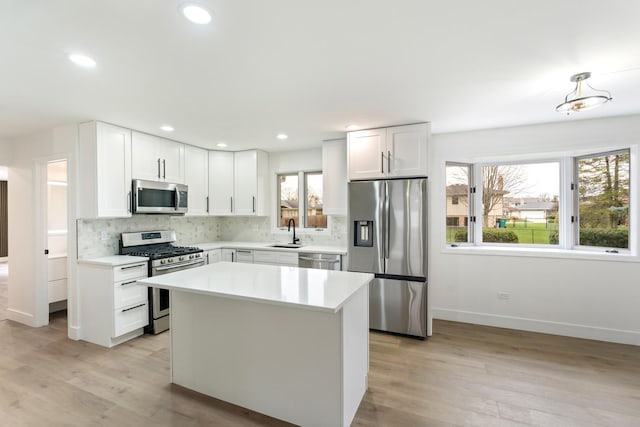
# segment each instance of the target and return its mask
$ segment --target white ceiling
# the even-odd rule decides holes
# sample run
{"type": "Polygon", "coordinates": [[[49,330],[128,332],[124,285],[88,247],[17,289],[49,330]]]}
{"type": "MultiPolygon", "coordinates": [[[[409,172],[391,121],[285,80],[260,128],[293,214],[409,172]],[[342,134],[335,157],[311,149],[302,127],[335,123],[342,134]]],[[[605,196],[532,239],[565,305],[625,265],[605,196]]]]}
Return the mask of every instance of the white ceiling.
{"type": "Polygon", "coordinates": [[[346,124],[377,127],[431,120],[434,133],[640,113],[640,0],[542,0],[538,1],[488,0],[429,1],[425,0],[204,0],[215,13],[212,25],[192,25],[178,13],[178,0],[0,0],[0,139],[10,139],[57,125],[97,119],[209,148],[224,140],[230,149],[263,148],[269,151],[317,146],[322,140],[344,136],[346,124]],[[600,108],[566,117],[553,109],[573,87],[568,76],[583,71],[592,71],[591,86],[611,91],[614,101],[600,108]],[[70,63],[65,55],[74,50],[90,55],[99,63],[95,69],[82,69],[70,63]],[[166,135],[158,128],[170,123],[176,131],[166,135]],[[290,135],[285,143],[274,138],[281,131],[290,135]]]}

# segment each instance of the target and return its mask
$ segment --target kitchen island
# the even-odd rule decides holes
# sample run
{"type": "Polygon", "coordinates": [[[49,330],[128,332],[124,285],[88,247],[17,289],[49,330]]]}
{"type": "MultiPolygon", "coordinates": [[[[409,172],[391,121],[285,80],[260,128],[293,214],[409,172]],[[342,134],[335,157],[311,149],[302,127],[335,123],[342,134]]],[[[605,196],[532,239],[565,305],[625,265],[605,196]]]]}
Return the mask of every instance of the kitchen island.
{"type": "Polygon", "coordinates": [[[368,362],[368,284],[374,276],[370,274],[263,265],[222,262],[137,281],[141,284],[171,290],[171,381],[176,384],[243,407],[296,424],[308,426],[349,426],[367,388],[368,362]]]}

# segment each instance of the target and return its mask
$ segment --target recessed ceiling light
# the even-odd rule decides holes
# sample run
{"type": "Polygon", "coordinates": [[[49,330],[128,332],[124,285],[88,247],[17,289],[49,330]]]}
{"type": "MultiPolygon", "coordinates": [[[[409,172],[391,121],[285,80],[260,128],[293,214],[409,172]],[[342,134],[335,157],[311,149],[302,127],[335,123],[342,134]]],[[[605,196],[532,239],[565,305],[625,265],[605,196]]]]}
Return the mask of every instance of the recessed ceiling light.
{"type": "Polygon", "coordinates": [[[164,125],[160,127],[160,129],[166,132],[173,132],[174,130],[174,128],[172,126],[168,125],[164,125]]]}
{"type": "Polygon", "coordinates": [[[76,53],[70,53],[72,54],[68,54],[68,59],[75,64],[84,67],[88,68],[92,68],[96,66],[96,61],[88,56],[76,53]]]}
{"type": "Polygon", "coordinates": [[[219,143],[218,142],[217,147],[223,148],[227,147],[227,144],[225,143],[219,143]]]}
{"type": "Polygon", "coordinates": [[[346,129],[349,130],[355,130],[359,128],[360,127],[356,124],[350,124],[346,126],[346,129]]]}
{"type": "Polygon", "coordinates": [[[286,140],[288,137],[288,135],[283,133],[279,133],[277,136],[278,139],[282,140],[286,140]]]}
{"type": "Polygon", "coordinates": [[[211,14],[204,6],[194,3],[185,3],[180,6],[181,13],[190,21],[194,23],[203,25],[210,23],[212,18],[211,14]]]}

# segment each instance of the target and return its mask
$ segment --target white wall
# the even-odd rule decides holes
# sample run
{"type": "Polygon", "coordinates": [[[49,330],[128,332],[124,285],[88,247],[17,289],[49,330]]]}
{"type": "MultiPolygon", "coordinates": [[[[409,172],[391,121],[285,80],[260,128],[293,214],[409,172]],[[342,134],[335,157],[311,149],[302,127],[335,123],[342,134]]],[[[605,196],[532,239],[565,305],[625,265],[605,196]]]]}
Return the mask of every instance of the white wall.
{"type": "MultiPolygon", "coordinates": [[[[76,246],[75,225],[75,198],[70,195],[75,194],[75,155],[77,136],[77,127],[73,125],[60,127],[51,130],[12,141],[11,157],[9,165],[9,178],[10,182],[8,200],[10,263],[8,299],[8,314],[10,319],[32,326],[40,326],[48,323],[48,308],[46,275],[44,281],[39,280],[39,275],[46,274],[46,257],[43,252],[46,240],[46,222],[44,226],[42,240],[36,241],[38,224],[37,219],[39,201],[37,164],[56,158],[67,158],[69,162],[69,217],[68,222],[69,238],[68,255],[69,301],[73,301],[76,296],[75,285],[76,246]]],[[[70,329],[77,325],[77,307],[70,304],[68,316],[70,329]]],[[[46,187],[42,189],[46,196],[46,187]]]]}
{"type": "MultiPolygon", "coordinates": [[[[543,257],[533,255],[484,253],[455,253],[455,249],[445,249],[445,180],[444,167],[446,161],[462,161],[473,162],[492,159],[513,159],[552,154],[569,155],[640,143],[640,115],[606,119],[590,120],[459,133],[434,135],[432,140],[430,188],[431,192],[430,251],[430,297],[434,318],[444,319],[640,345],[640,265],[639,261],[615,261],[543,257]],[[502,300],[497,298],[498,291],[511,293],[511,300],[502,300]]],[[[639,197],[640,190],[636,187],[632,197],[639,197]]],[[[638,240],[637,231],[631,238],[638,240]]]]}

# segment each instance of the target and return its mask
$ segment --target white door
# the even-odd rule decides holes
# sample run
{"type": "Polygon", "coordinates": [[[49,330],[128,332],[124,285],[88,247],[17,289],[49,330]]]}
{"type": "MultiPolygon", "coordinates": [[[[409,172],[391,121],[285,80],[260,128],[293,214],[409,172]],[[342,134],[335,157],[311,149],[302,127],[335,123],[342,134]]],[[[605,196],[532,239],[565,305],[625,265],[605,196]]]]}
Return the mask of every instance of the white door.
{"type": "Polygon", "coordinates": [[[254,149],[250,151],[243,151],[234,153],[234,213],[237,215],[256,215],[257,203],[257,153],[254,149]]]}
{"type": "Polygon", "coordinates": [[[352,132],[348,134],[348,162],[349,180],[355,180],[377,178],[384,177],[387,169],[386,152],[386,129],[375,129],[352,132]]]}
{"type": "Polygon", "coordinates": [[[221,151],[209,151],[209,215],[233,215],[234,173],[234,153],[221,151]]]}
{"type": "Polygon", "coordinates": [[[407,177],[426,176],[427,172],[428,128],[428,124],[422,123],[420,124],[410,125],[387,128],[387,136],[386,140],[387,146],[387,174],[388,177],[407,177]]]}
{"type": "Polygon", "coordinates": [[[188,187],[188,210],[187,215],[208,215],[208,154],[207,150],[202,149],[190,146],[185,146],[185,182],[188,187]]]}

